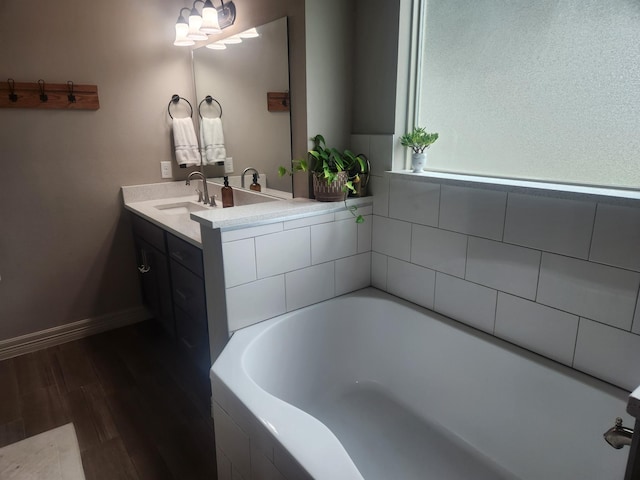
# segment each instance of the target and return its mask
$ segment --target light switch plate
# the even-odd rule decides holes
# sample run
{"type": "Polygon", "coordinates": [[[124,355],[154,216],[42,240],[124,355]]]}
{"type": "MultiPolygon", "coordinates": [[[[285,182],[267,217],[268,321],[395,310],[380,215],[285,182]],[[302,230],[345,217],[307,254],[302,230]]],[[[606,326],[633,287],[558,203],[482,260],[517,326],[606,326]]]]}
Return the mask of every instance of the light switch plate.
{"type": "Polygon", "coordinates": [[[168,178],[172,178],[172,174],[171,163],[170,161],[161,161],[161,178],[165,179],[168,178]]]}
{"type": "Polygon", "coordinates": [[[232,157],[226,157],[224,164],[225,166],[225,173],[232,173],[234,172],[233,159],[232,157]]]}

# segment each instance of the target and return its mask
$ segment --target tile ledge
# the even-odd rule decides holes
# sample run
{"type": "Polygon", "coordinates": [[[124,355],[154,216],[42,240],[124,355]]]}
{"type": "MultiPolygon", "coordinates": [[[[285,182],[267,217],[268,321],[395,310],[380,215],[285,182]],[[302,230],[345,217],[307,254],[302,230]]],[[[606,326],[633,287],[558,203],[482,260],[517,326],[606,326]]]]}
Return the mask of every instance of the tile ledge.
{"type": "Polygon", "coordinates": [[[408,169],[398,171],[387,171],[384,175],[393,178],[401,178],[414,181],[473,187],[503,191],[584,200],[591,200],[640,206],[640,190],[601,187],[584,185],[555,183],[548,182],[462,174],[433,171],[425,171],[421,173],[414,173],[408,169]]]}

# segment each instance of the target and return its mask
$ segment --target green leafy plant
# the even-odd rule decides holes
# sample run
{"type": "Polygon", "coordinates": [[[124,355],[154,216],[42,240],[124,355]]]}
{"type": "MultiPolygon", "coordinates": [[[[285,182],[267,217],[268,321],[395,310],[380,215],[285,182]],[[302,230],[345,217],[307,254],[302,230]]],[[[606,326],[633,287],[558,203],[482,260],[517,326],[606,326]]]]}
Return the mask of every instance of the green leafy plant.
{"type": "Polygon", "coordinates": [[[366,158],[360,154],[355,154],[351,151],[347,149],[342,152],[332,147],[327,147],[325,139],[322,135],[318,134],[310,139],[314,142],[314,146],[308,153],[310,162],[305,159],[293,159],[290,170],[283,166],[278,167],[278,172],[279,176],[305,171],[306,172],[310,171],[319,177],[325,179],[328,184],[333,183],[340,172],[347,172],[349,178],[343,188],[345,195],[345,206],[356,218],[356,222],[360,223],[364,222],[364,218],[360,215],[356,215],[357,206],[347,206],[346,201],[346,197],[349,192],[357,193],[353,182],[359,182],[361,174],[368,173],[367,162],[366,158]]]}
{"type": "Polygon", "coordinates": [[[425,127],[415,127],[412,131],[405,134],[400,138],[400,141],[402,146],[411,148],[414,154],[419,154],[424,153],[425,150],[438,139],[438,133],[427,133],[425,127]]]}

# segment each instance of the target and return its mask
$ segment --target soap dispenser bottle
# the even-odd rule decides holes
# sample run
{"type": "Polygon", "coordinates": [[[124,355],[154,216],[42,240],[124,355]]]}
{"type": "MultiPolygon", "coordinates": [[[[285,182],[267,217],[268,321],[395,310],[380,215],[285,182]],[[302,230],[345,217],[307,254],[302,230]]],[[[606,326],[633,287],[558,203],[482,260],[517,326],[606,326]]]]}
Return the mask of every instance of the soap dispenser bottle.
{"type": "Polygon", "coordinates": [[[233,193],[233,189],[229,185],[228,176],[224,176],[224,185],[221,189],[222,203],[223,208],[230,207],[234,207],[233,193]]]}
{"type": "Polygon", "coordinates": [[[253,175],[253,181],[251,185],[250,186],[250,190],[260,192],[261,190],[261,186],[258,182],[258,175],[259,174],[255,173],[253,175]]]}

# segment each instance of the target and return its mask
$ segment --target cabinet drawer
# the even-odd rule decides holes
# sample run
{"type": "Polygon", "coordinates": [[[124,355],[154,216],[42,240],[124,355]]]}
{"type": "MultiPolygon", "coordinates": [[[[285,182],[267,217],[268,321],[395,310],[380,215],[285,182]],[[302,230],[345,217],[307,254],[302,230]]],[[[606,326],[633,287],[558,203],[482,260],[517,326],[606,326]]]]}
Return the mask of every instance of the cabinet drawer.
{"type": "Polygon", "coordinates": [[[175,315],[177,336],[180,347],[186,351],[199,369],[206,373],[209,370],[210,364],[208,330],[205,323],[204,327],[200,322],[193,319],[179,308],[176,308],[175,315]]]}
{"type": "Polygon", "coordinates": [[[161,228],[142,218],[132,213],[132,221],[134,234],[138,236],[165,254],[166,252],[164,237],[164,232],[161,228]]]}
{"type": "Polygon", "coordinates": [[[172,259],[170,263],[174,304],[178,306],[195,320],[199,321],[206,326],[206,308],[204,284],[204,280],[172,259]]]}
{"type": "Polygon", "coordinates": [[[190,270],[198,276],[203,277],[203,259],[201,249],[171,234],[167,234],[167,241],[170,259],[171,258],[190,270]]]}

